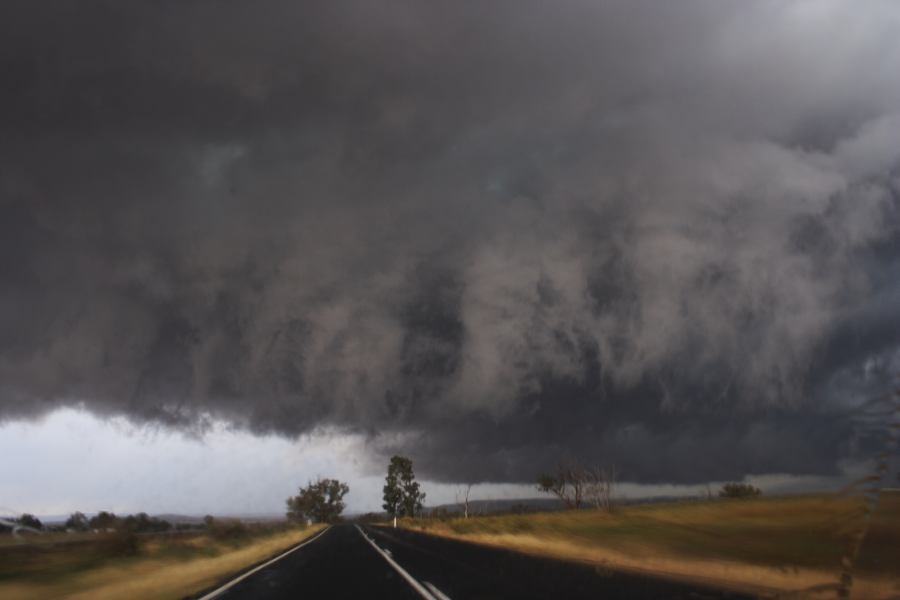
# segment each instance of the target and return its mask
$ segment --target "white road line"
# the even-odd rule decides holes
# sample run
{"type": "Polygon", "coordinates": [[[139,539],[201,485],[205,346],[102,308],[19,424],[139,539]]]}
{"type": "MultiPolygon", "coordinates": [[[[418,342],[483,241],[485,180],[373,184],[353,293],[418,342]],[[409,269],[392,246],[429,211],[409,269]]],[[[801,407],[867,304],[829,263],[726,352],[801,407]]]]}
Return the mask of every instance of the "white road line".
{"type": "Polygon", "coordinates": [[[440,590],[433,584],[427,581],[423,581],[424,585],[429,589],[434,597],[438,600],[452,600],[440,590]]]}
{"type": "Polygon", "coordinates": [[[381,549],[358,525],[355,525],[359,532],[364,538],[404,579],[426,600],[450,600],[447,596],[438,590],[433,585],[426,582],[426,586],[436,593],[434,595],[414,578],[395,561],[386,551],[381,549]]]}
{"type": "Polygon", "coordinates": [[[322,535],[332,528],[329,526],[322,531],[311,538],[303,542],[272,559],[245,573],[198,599],[199,600],[211,600],[218,596],[249,576],[267,567],[280,560],[286,556],[311,543],[322,536],[322,535]]]}

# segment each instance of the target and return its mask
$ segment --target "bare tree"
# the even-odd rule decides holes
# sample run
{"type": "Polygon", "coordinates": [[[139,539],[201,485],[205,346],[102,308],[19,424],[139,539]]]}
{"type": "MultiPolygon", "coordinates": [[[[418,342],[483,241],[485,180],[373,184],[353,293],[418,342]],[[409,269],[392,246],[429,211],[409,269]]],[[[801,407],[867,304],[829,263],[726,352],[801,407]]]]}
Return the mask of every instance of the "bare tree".
{"type": "Polygon", "coordinates": [[[599,468],[599,487],[601,503],[601,508],[607,512],[612,512],[613,506],[613,493],[616,482],[617,472],[614,464],[608,468],[599,468]]]}
{"type": "Polygon", "coordinates": [[[567,509],[579,509],[582,505],[589,478],[587,470],[574,460],[569,460],[558,463],[555,474],[542,474],[537,479],[537,486],[540,491],[551,493],[559,498],[567,509]]]}
{"type": "Polygon", "coordinates": [[[463,493],[462,489],[457,490],[456,497],[456,503],[462,505],[464,513],[464,518],[469,518],[469,501],[470,493],[472,486],[471,482],[465,486],[465,490],[463,493]],[[462,498],[462,501],[459,499],[462,498]]]}
{"type": "Polygon", "coordinates": [[[613,507],[613,495],[616,479],[616,470],[614,466],[607,468],[598,466],[592,469],[584,469],[581,471],[584,482],[585,497],[596,509],[611,512],[613,507]]]}
{"type": "Polygon", "coordinates": [[[602,467],[588,468],[573,460],[559,462],[555,474],[544,474],[538,477],[537,484],[540,491],[550,493],[558,497],[567,509],[579,509],[586,503],[596,508],[611,512],[613,507],[613,497],[617,473],[615,467],[602,467]]]}

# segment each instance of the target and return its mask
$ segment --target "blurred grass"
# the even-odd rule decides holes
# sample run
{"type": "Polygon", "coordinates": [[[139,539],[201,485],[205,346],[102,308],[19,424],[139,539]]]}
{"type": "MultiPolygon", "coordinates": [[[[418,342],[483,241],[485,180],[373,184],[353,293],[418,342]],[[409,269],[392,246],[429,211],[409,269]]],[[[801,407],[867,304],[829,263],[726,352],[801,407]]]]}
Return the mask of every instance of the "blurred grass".
{"type": "MultiPolygon", "coordinates": [[[[592,561],[625,568],[657,570],[688,576],[747,580],[747,584],[762,576],[772,588],[812,585],[835,579],[851,533],[859,529],[866,508],[861,498],[841,496],[806,496],[743,500],[686,502],[622,507],[611,514],[591,510],[439,520],[422,519],[404,520],[403,526],[427,532],[536,553],[592,561]]],[[[858,577],[900,580],[900,493],[884,493],[855,567],[858,577]]]]}
{"type": "Polygon", "coordinates": [[[7,545],[0,550],[0,598],[22,600],[109,598],[150,599],[160,600],[182,598],[212,586],[242,569],[284,550],[321,530],[322,526],[307,527],[244,529],[239,536],[229,537],[220,535],[154,536],[140,537],[123,533],[79,537],[73,541],[62,538],[53,543],[41,538],[15,547],[7,545]]]}

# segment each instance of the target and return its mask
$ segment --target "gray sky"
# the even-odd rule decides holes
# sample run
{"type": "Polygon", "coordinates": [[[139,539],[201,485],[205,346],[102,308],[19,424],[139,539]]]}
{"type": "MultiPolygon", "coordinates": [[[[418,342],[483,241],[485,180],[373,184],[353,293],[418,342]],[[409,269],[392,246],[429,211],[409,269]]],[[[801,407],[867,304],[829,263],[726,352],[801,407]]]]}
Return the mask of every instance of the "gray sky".
{"type": "MultiPolygon", "coordinates": [[[[284,500],[311,479],[321,476],[336,477],[351,484],[346,500],[348,512],[380,511],[386,465],[367,452],[365,438],[323,430],[292,440],[277,436],[258,436],[217,423],[201,438],[148,425],[136,426],[122,418],[99,418],[80,410],[62,409],[36,422],[13,422],[0,426],[0,455],[8,459],[0,462],[0,489],[4,490],[0,513],[13,515],[28,511],[44,516],[61,517],[77,510],[90,513],[106,510],[121,514],[143,511],[158,514],[278,515],[284,511],[284,500]]],[[[836,477],[800,477],[778,474],[747,479],[771,493],[834,489],[841,482],[862,476],[870,464],[842,464],[836,477]]],[[[705,486],[660,484],[652,485],[621,482],[616,492],[619,499],[705,494],[705,486]]],[[[472,487],[470,499],[520,499],[540,496],[532,484],[482,483],[472,487]]],[[[463,495],[463,485],[423,481],[429,505],[455,503],[463,495]]],[[[709,482],[717,490],[717,482],[709,482]]]]}
{"type": "MultiPolygon", "coordinates": [[[[870,458],[884,438],[866,403],[887,387],[900,365],[900,34],[900,4],[886,1],[677,2],[338,2],[316,5],[286,1],[57,2],[9,0],[0,10],[0,227],[0,439],[18,448],[19,422],[38,422],[29,438],[46,439],[44,415],[74,405],[110,424],[123,418],[139,429],[111,434],[109,444],[169,457],[105,501],[126,504],[138,488],[161,494],[160,506],[184,497],[199,461],[271,472],[268,459],[302,477],[327,467],[366,480],[394,451],[409,454],[429,481],[523,483],[564,456],[616,464],[625,479],[640,485],[685,485],[755,476],[829,479],[870,458]],[[215,459],[216,441],[200,447],[182,436],[219,441],[221,424],[234,428],[241,459],[215,459]],[[339,432],[303,446],[313,431],[339,432]]],[[[56,507],[67,491],[46,492],[28,474],[54,462],[55,444],[30,453],[9,484],[24,502],[56,507]]],[[[60,444],[77,445],[77,433],[63,427],[60,444]]],[[[210,489],[227,480],[209,474],[210,489]]]]}

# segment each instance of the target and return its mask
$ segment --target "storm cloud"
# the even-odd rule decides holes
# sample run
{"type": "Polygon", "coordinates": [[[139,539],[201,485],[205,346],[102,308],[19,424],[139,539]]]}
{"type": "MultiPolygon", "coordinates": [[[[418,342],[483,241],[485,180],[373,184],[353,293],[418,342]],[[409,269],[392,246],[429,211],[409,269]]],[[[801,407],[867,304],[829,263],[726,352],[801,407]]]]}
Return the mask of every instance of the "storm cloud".
{"type": "Polygon", "coordinates": [[[191,430],[219,418],[251,431],[297,435],[324,426],[369,435],[374,452],[408,451],[430,478],[453,481],[524,481],[565,454],[616,463],[629,481],[686,482],[727,479],[754,473],[830,474],[841,460],[866,455],[857,413],[900,367],[900,10],[895,2],[328,2],[197,0],[69,3],[6,0],[0,17],[0,419],[32,418],[66,405],[191,430]]]}

